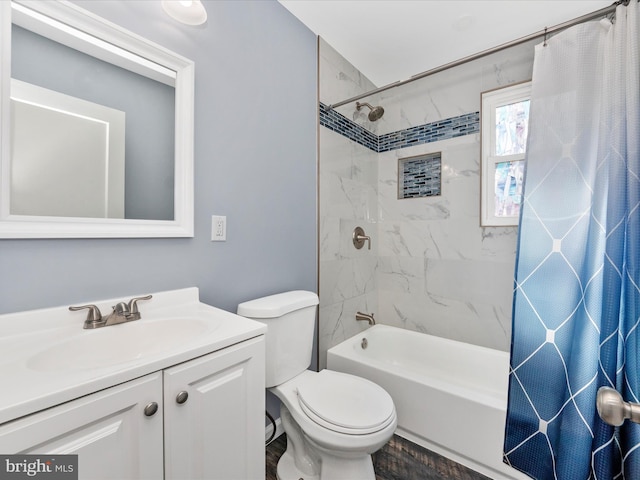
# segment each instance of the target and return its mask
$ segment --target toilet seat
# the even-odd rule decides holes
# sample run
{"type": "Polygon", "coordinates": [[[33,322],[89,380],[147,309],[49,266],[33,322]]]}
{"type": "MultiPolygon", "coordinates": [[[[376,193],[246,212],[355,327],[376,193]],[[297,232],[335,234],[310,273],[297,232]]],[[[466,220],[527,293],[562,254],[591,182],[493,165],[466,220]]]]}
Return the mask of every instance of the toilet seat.
{"type": "Polygon", "coordinates": [[[327,370],[323,370],[297,385],[297,392],[298,402],[303,412],[314,422],[330,430],[341,433],[357,435],[363,435],[372,433],[382,430],[395,420],[395,409],[392,398],[386,391],[376,384],[363,378],[327,370]]]}

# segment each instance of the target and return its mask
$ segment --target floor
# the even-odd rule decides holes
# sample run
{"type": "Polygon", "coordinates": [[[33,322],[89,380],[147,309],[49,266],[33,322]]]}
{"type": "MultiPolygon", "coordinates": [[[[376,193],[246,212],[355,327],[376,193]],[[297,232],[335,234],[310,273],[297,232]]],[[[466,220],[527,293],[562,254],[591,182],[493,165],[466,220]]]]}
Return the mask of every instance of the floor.
{"type": "MultiPolygon", "coordinates": [[[[376,474],[376,480],[491,480],[487,477],[435,453],[425,449],[395,434],[390,441],[380,450],[373,455],[374,467],[376,474]]],[[[286,435],[281,435],[266,448],[266,480],[276,480],[276,464],[286,447],[286,435]]]]}

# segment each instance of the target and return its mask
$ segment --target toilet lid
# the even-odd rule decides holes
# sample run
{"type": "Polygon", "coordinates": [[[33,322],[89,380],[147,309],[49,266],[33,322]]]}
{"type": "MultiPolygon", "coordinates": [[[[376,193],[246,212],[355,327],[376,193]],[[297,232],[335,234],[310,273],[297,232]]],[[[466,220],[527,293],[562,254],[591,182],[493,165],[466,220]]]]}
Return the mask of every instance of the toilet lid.
{"type": "Polygon", "coordinates": [[[299,385],[297,389],[299,404],[308,417],[317,423],[331,430],[343,433],[356,434],[363,434],[372,433],[380,430],[392,423],[395,417],[395,410],[392,398],[386,391],[376,384],[368,380],[344,373],[323,370],[299,385]]]}

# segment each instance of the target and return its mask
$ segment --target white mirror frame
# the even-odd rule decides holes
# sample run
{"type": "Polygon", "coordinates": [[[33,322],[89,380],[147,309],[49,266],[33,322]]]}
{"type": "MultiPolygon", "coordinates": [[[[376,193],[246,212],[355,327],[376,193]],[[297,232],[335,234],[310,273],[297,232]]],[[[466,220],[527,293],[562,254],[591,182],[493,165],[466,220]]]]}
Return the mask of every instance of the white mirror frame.
{"type": "Polygon", "coordinates": [[[66,1],[49,2],[22,0],[15,0],[11,2],[0,1],[0,238],[122,238],[151,237],[193,237],[194,227],[193,159],[194,117],[194,66],[193,62],[66,1]],[[150,220],[29,216],[10,215],[10,150],[11,23],[14,17],[20,19],[19,23],[31,30],[47,31],[46,36],[96,57],[167,84],[175,85],[175,149],[174,220],[150,220]]]}

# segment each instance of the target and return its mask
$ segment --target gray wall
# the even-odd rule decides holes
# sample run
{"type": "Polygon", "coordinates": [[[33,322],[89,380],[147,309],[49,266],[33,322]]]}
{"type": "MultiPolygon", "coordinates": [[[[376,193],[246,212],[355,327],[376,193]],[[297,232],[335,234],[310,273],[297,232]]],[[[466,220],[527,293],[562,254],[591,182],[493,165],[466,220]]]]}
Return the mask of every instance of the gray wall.
{"type": "Polygon", "coordinates": [[[210,18],[203,27],[182,26],[165,15],[158,0],[97,1],[76,1],[76,4],[195,61],[196,69],[195,144],[195,237],[190,239],[130,239],[0,240],[0,313],[62,305],[80,304],[92,300],[193,286],[200,286],[201,300],[233,312],[240,301],[295,288],[317,291],[316,232],[316,183],[317,85],[315,36],[276,1],[204,1],[210,18]],[[210,242],[211,214],[227,216],[227,242],[210,242]]]}

